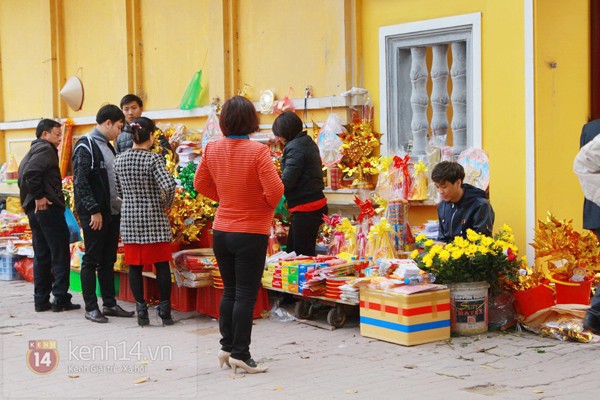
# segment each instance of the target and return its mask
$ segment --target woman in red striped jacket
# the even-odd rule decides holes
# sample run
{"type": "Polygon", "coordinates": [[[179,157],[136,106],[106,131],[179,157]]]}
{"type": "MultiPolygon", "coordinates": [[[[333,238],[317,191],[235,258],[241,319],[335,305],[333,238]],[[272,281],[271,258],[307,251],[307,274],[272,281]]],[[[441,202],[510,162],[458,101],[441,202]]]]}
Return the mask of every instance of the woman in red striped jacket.
{"type": "Polygon", "coordinates": [[[283,185],[272,162],[269,147],[250,140],[248,135],[258,130],[258,116],[253,104],[245,97],[235,96],[224,103],[219,124],[225,137],[207,145],[194,178],[194,186],[199,193],[220,203],[213,224],[213,247],[224,285],[224,291],[220,306],[219,328],[222,336],[221,347],[218,357],[221,368],[225,363],[235,369],[240,368],[249,373],[265,372],[267,368],[263,365],[259,365],[251,358],[250,349],[253,311],[259,289],[265,262],[269,233],[274,211],[283,194],[283,185]]]}

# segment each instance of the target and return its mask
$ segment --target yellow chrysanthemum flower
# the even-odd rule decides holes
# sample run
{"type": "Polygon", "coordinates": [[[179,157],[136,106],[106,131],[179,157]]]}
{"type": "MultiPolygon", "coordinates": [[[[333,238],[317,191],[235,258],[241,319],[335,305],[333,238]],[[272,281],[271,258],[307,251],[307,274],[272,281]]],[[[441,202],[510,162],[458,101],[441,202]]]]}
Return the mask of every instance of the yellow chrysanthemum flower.
{"type": "Polygon", "coordinates": [[[440,252],[443,248],[443,246],[439,245],[435,245],[429,250],[429,254],[433,255],[434,256],[440,253],[440,252]]]}
{"type": "Polygon", "coordinates": [[[451,252],[451,256],[453,260],[457,260],[461,258],[464,254],[464,253],[462,250],[458,249],[451,252]]]}
{"type": "Polygon", "coordinates": [[[427,238],[425,234],[422,233],[420,234],[414,239],[418,242],[420,242],[426,240],[427,238]]]}
{"type": "Polygon", "coordinates": [[[470,243],[463,238],[461,237],[456,237],[453,242],[454,242],[455,245],[460,248],[466,248],[469,244],[470,243]]]}
{"type": "Polygon", "coordinates": [[[425,241],[424,244],[426,247],[430,247],[433,246],[435,242],[433,240],[429,239],[425,241]]]}
{"type": "Polygon", "coordinates": [[[428,254],[424,256],[422,261],[426,267],[431,267],[431,266],[433,263],[433,257],[430,255],[428,254]]]}
{"type": "Polygon", "coordinates": [[[446,250],[441,250],[439,254],[439,257],[441,261],[445,262],[449,260],[450,256],[450,252],[446,250]]]}
{"type": "Polygon", "coordinates": [[[481,238],[481,245],[489,248],[492,244],[494,242],[493,238],[486,236],[485,236],[481,238]]]}
{"type": "Polygon", "coordinates": [[[471,229],[468,229],[467,232],[467,239],[472,242],[475,242],[479,240],[480,236],[479,234],[471,229]]]}
{"type": "Polygon", "coordinates": [[[414,250],[410,255],[411,259],[414,259],[418,257],[419,253],[419,251],[418,250],[414,250]]]}

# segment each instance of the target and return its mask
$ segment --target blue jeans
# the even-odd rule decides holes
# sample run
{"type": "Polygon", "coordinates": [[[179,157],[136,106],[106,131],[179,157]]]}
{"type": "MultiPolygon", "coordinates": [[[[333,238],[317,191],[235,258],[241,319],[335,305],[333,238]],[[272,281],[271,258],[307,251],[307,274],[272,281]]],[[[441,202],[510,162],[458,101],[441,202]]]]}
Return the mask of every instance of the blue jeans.
{"type": "Polygon", "coordinates": [[[31,230],[34,253],[34,302],[37,307],[49,303],[50,293],[52,292],[55,302],[60,303],[69,302],[72,296],[68,293],[70,282],[70,261],[69,232],[64,215],[64,209],[51,205],[45,210],[35,213],[33,209],[27,213],[31,230]]]}
{"type": "Polygon", "coordinates": [[[233,233],[214,230],[213,243],[213,248],[224,286],[224,290],[220,305],[219,327],[222,338],[220,342],[222,351],[231,352],[231,357],[236,359],[245,360],[251,358],[249,348],[251,339],[253,312],[260,287],[262,274],[264,269],[268,239],[268,235],[244,233],[233,233]]]}

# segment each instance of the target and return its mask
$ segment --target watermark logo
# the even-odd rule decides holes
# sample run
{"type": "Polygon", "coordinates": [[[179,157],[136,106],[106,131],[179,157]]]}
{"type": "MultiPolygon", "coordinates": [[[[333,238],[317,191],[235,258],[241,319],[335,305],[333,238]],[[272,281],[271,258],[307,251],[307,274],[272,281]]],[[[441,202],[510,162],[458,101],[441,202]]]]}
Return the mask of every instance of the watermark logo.
{"type": "Polygon", "coordinates": [[[42,375],[48,374],[54,371],[58,365],[59,361],[59,355],[57,347],[57,342],[54,340],[34,340],[29,342],[26,358],[26,362],[29,369],[34,373],[42,375]]]}

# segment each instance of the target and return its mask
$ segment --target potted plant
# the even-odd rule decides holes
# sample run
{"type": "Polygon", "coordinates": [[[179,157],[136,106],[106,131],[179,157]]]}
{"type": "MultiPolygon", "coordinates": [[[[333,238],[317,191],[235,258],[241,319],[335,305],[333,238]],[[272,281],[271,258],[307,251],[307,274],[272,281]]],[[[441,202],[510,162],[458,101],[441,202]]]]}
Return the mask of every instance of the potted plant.
{"type": "Polygon", "coordinates": [[[437,283],[447,284],[451,292],[451,324],[453,332],[461,334],[475,334],[487,331],[487,320],[488,286],[493,295],[507,289],[511,282],[517,281],[522,260],[518,260],[518,250],[514,242],[514,236],[510,227],[506,225],[493,237],[479,234],[469,229],[465,238],[457,237],[451,242],[447,244],[441,244],[421,235],[416,238],[416,242],[420,249],[414,251],[411,255],[421,269],[434,275],[437,283]]]}

